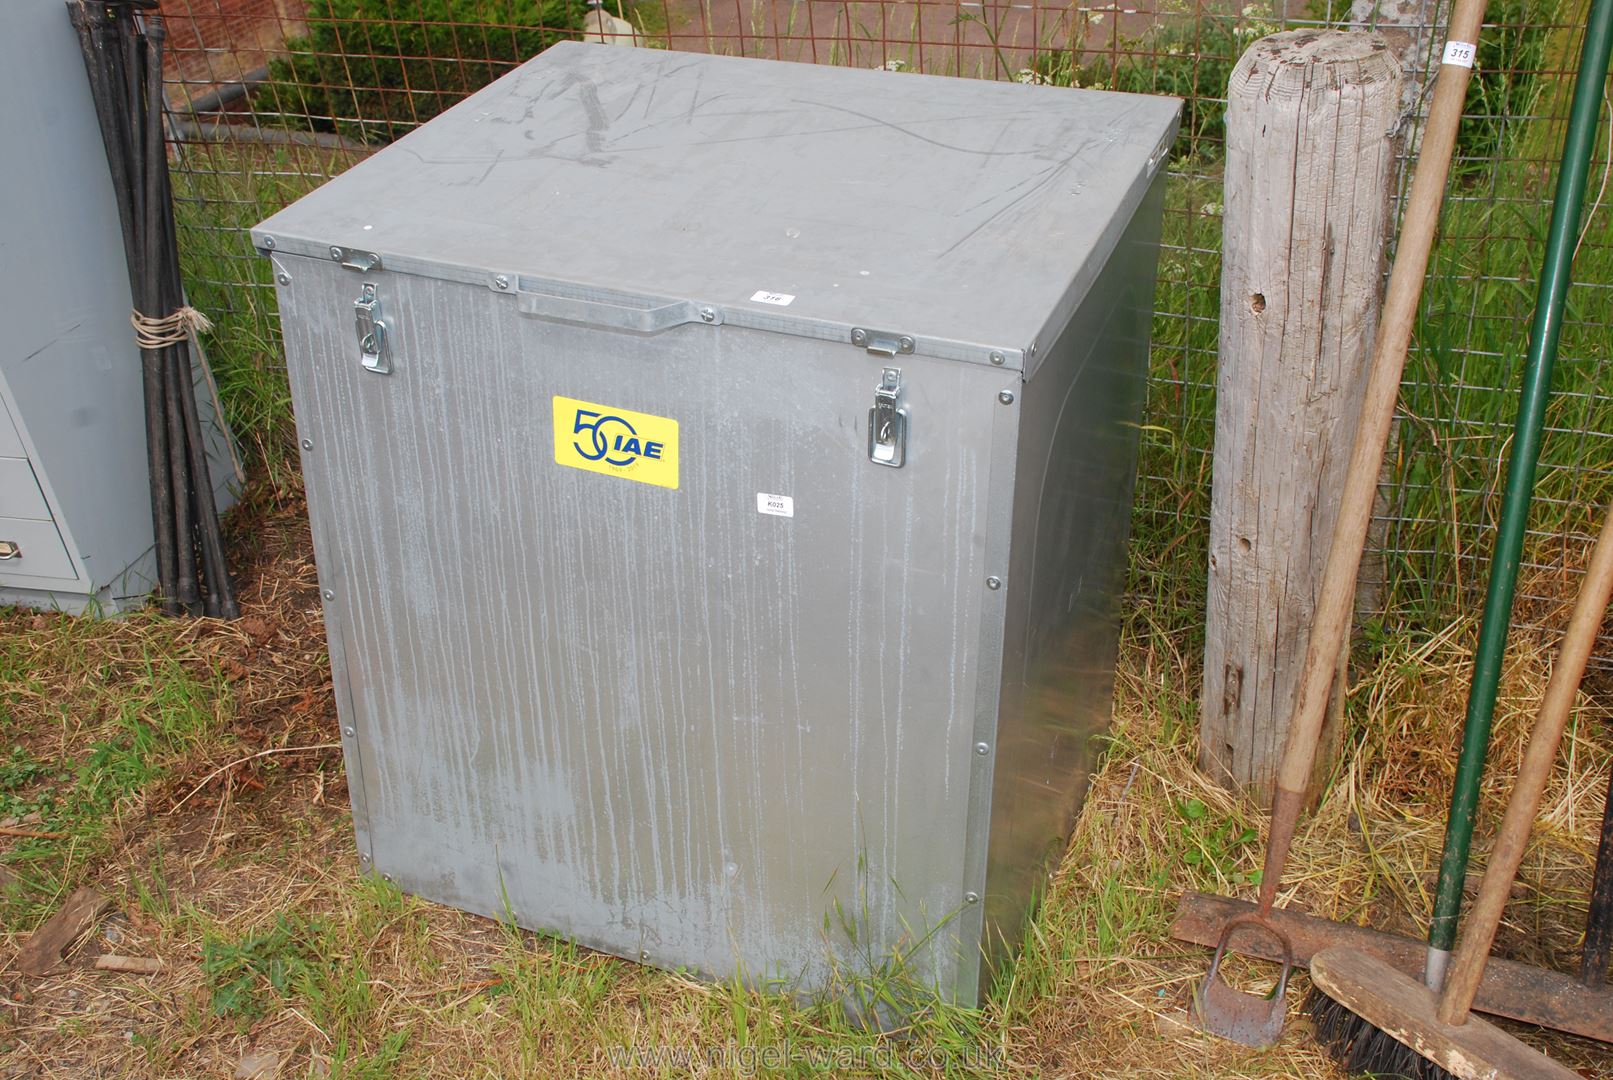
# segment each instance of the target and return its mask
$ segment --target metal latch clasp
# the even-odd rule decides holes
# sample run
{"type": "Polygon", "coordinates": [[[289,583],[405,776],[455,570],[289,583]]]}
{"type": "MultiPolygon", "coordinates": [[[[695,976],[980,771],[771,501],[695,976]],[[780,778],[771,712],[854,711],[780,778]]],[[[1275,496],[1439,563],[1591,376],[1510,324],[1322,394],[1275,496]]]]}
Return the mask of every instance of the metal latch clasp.
{"type": "Polygon", "coordinates": [[[376,285],[367,281],[361,287],[361,296],[354,302],[355,314],[355,330],[359,345],[361,362],[365,370],[380,374],[390,374],[391,370],[387,336],[388,327],[382,316],[381,302],[376,295],[376,285]]]}
{"type": "Polygon", "coordinates": [[[0,540],[0,561],[20,559],[22,555],[22,551],[21,547],[17,542],[8,540],[0,540]]]}
{"type": "Polygon", "coordinates": [[[874,406],[869,410],[868,427],[868,457],[874,464],[901,468],[905,461],[905,446],[907,430],[907,414],[898,404],[901,387],[901,371],[897,368],[884,368],[879,386],[875,387],[874,406]]]}

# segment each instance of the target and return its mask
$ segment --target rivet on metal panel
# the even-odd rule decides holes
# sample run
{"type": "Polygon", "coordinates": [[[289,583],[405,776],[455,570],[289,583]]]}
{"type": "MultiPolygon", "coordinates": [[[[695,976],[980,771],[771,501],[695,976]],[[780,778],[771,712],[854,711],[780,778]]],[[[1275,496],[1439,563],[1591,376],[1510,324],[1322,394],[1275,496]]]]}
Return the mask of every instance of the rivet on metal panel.
{"type": "Polygon", "coordinates": [[[329,589],[325,589],[322,594],[325,600],[329,601],[334,600],[335,596],[334,591],[329,589]]]}
{"type": "Polygon", "coordinates": [[[716,317],[715,309],[708,307],[701,307],[699,310],[699,315],[703,322],[712,323],[716,317]]]}
{"type": "Polygon", "coordinates": [[[1005,405],[1011,404],[1015,400],[1015,396],[1013,392],[1009,390],[1004,390],[998,393],[998,400],[1005,405]]]}
{"type": "Polygon", "coordinates": [[[510,283],[509,276],[500,274],[494,277],[494,284],[497,289],[502,290],[508,290],[510,283]]]}
{"type": "Polygon", "coordinates": [[[342,727],[342,733],[345,737],[352,738],[355,734],[355,728],[350,725],[342,727]]]}
{"type": "Polygon", "coordinates": [[[978,903],[980,898],[978,893],[971,891],[965,894],[964,898],[967,904],[974,904],[978,903]]]}
{"type": "Polygon", "coordinates": [[[277,280],[280,285],[289,285],[292,280],[289,274],[283,271],[277,274],[277,280]]]}
{"type": "Polygon", "coordinates": [[[1003,365],[1005,362],[1005,356],[1003,352],[999,351],[992,351],[989,356],[990,362],[994,365],[1003,365]]]}
{"type": "Polygon", "coordinates": [[[985,583],[988,589],[993,590],[1001,589],[1002,581],[998,576],[989,576],[985,583]]]}
{"type": "Polygon", "coordinates": [[[305,438],[301,440],[301,445],[304,450],[312,450],[314,445],[311,439],[305,438]]]}
{"type": "Polygon", "coordinates": [[[863,346],[867,345],[868,336],[865,330],[859,329],[853,329],[851,333],[851,340],[854,345],[863,346]]]}
{"type": "Polygon", "coordinates": [[[393,875],[389,873],[383,873],[382,878],[389,883],[393,883],[394,879],[393,875]]]}
{"type": "Polygon", "coordinates": [[[330,255],[333,260],[340,261],[344,255],[341,247],[337,246],[330,246],[329,251],[330,255]]]}
{"type": "Polygon", "coordinates": [[[646,951],[641,950],[639,953],[639,958],[641,962],[648,962],[650,959],[650,954],[646,951]]]}
{"type": "Polygon", "coordinates": [[[370,865],[371,861],[371,856],[367,853],[360,853],[359,862],[360,860],[361,867],[366,867],[370,865]]]}
{"type": "Polygon", "coordinates": [[[982,756],[989,754],[990,750],[989,744],[984,742],[980,742],[975,745],[975,751],[977,755],[982,756]]]}
{"type": "Polygon", "coordinates": [[[262,240],[262,246],[267,250],[274,250],[276,245],[274,237],[265,235],[262,240]]]}
{"type": "Polygon", "coordinates": [[[915,344],[913,338],[907,336],[903,336],[898,339],[898,347],[900,352],[904,354],[908,354],[912,352],[915,344]]]}

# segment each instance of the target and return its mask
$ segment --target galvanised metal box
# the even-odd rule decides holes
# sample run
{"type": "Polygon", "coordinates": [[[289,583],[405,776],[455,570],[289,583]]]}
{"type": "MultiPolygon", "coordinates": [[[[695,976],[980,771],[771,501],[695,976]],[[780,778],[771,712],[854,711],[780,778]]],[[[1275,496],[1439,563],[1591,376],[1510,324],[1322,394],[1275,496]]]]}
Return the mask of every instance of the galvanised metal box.
{"type": "Polygon", "coordinates": [[[1162,206],[1163,162],[1177,127],[1177,100],[567,43],[544,54],[257,227],[253,240],[275,267],[361,861],[414,893],[658,965],[813,990],[885,966],[972,1003],[994,960],[1013,944],[1077,809],[1109,709],[1162,206]]]}

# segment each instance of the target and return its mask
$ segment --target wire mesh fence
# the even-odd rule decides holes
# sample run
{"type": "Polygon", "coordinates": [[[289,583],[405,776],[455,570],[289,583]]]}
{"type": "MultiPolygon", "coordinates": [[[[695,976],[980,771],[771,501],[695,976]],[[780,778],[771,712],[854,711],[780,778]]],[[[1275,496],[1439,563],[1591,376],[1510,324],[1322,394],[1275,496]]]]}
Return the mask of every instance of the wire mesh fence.
{"type": "MultiPolygon", "coordinates": [[[[1137,517],[1137,594],[1181,628],[1201,615],[1203,574],[1180,571],[1205,565],[1216,364],[1224,92],[1234,62],[1254,39],[1279,29],[1308,25],[1377,27],[1401,53],[1409,84],[1402,142],[1411,147],[1439,47],[1444,12],[1435,0],[1342,4],[1321,0],[1278,7],[1168,0],[1147,4],[933,0],[609,0],[603,9],[568,0],[163,0],[174,169],[191,299],[219,323],[210,351],[238,431],[265,442],[285,437],[290,418],[268,265],[248,245],[247,227],[562,38],[888,70],[1178,95],[1186,101],[1182,136],[1173,155],[1155,321],[1153,364],[1137,517]]],[[[1451,187],[1410,359],[1380,517],[1385,598],[1405,617],[1443,620],[1482,588],[1575,67],[1587,0],[1501,0],[1490,5],[1451,187]]],[[[1605,111],[1558,363],[1517,610],[1520,624],[1557,625],[1565,616],[1603,504],[1613,492],[1613,217],[1606,200],[1612,132],[1605,111]]]]}

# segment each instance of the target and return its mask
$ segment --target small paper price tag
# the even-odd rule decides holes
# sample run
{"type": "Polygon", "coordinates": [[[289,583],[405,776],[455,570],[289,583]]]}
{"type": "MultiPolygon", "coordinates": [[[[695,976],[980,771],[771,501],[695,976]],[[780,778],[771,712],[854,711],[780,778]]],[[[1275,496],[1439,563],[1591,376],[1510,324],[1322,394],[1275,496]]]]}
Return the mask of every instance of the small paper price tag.
{"type": "Polygon", "coordinates": [[[1453,40],[1446,43],[1442,63],[1469,68],[1473,67],[1476,55],[1476,44],[1453,40]]]}

